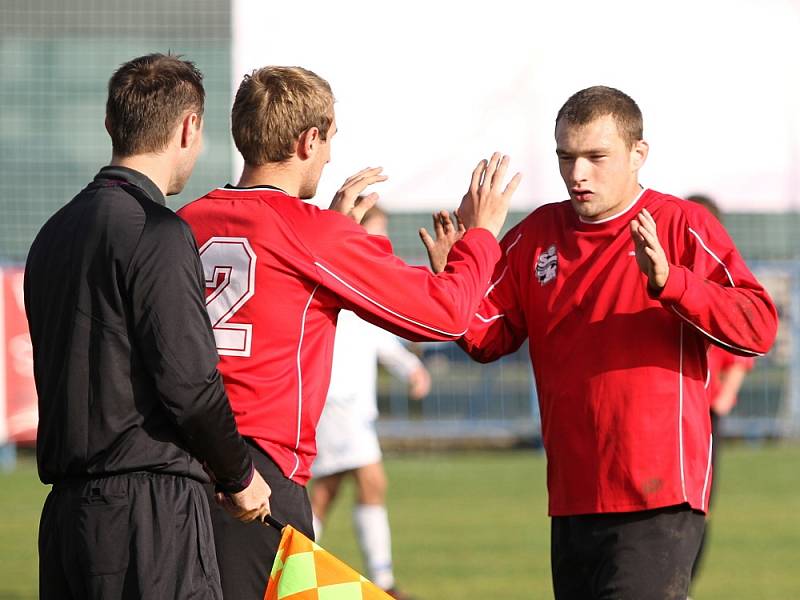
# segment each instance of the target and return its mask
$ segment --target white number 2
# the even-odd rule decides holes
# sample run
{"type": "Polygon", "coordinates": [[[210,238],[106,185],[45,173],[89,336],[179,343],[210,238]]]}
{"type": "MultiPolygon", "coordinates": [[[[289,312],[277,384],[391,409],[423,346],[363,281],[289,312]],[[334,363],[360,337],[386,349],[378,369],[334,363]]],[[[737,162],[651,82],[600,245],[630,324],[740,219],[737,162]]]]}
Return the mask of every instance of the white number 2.
{"type": "Polygon", "coordinates": [[[230,323],[229,321],[235,314],[255,293],[255,278],[256,256],[246,237],[211,237],[199,250],[203,268],[206,287],[214,290],[206,299],[206,305],[215,337],[217,349],[220,355],[249,357],[251,353],[252,335],[252,323],[230,323]]]}

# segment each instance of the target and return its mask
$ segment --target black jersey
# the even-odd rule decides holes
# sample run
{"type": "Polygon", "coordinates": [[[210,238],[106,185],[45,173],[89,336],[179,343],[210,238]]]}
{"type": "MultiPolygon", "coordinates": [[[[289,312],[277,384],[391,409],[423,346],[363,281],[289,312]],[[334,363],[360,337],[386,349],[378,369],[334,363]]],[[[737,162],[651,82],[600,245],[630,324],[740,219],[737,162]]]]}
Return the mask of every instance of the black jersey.
{"type": "Polygon", "coordinates": [[[123,167],[105,167],[88,186],[46,222],[32,244],[25,269],[25,304],[33,344],[35,381],[39,398],[37,453],[40,478],[44,483],[137,471],[171,473],[208,481],[203,462],[225,491],[241,491],[252,477],[252,463],[245,444],[238,434],[217,366],[218,358],[204,301],[204,278],[194,239],[187,225],[167,207],[160,189],[143,174],[123,167]]]}

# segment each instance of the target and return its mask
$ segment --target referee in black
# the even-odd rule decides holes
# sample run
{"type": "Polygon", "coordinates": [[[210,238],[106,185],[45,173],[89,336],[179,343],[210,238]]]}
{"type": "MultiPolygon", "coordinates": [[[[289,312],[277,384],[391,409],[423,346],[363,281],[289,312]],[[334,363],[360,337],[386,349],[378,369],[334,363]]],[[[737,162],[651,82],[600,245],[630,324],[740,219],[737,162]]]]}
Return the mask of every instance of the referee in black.
{"type": "Polygon", "coordinates": [[[217,367],[218,357],[204,301],[204,278],[193,236],[184,222],[165,206],[165,195],[180,193],[191,172],[202,145],[203,77],[192,63],[173,56],[155,54],[137,58],[121,66],[110,79],[105,123],[113,144],[112,165],[102,168],[93,181],[43,225],[30,250],[25,271],[25,304],[32,337],[40,419],[37,442],[38,469],[42,482],[53,485],[42,512],[39,537],[41,599],[218,599],[222,597],[207,500],[202,485],[212,477],[233,515],[248,522],[269,513],[269,488],[254,469],[246,445],[239,436],[217,367]]]}

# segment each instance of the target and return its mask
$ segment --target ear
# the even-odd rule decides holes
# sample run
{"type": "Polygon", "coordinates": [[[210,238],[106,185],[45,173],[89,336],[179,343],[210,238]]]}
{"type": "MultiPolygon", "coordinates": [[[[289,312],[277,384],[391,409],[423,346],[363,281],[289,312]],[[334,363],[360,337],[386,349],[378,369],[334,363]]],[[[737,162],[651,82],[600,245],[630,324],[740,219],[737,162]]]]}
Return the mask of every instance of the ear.
{"type": "Polygon", "coordinates": [[[197,113],[191,112],[185,115],[180,125],[181,145],[182,148],[190,148],[197,142],[200,135],[201,135],[202,121],[201,117],[197,113]]]}
{"type": "Polygon", "coordinates": [[[649,151],[649,145],[645,140],[640,140],[636,142],[631,150],[631,167],[633,171],[637,171],[645,164],[649,151]]]}
{"type": "Polygon", "coordinates": [[[106,116],[104,121],[104,125],[106,130],[110,137],[111,133],[111,126],[110,121],[108,116],[106,116]]]}
{"type": "Polygon", "coordinates": [[[303,132],[298,139],[297,148],[297,154],[300,159],[306,160],[312,157],[317,150],[321,142],[319,129],[316,127],[311,127],[311,128],[303,132]]]}

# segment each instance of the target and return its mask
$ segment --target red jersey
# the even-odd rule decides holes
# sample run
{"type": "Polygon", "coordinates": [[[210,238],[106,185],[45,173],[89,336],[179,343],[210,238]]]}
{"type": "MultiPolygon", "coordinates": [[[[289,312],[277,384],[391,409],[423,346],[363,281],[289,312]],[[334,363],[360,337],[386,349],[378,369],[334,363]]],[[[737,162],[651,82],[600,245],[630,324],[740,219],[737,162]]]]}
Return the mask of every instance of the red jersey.
{"type": "Polygon", "coordinates": [[[206,280],[206,301],[220,356],[219,366],[240,433],[253,439],[277,464],[289,479],[306,484],[316,452],[315,433],[329,383],[335,330],[339,309],[350,309],[366,320],[411,340],[453,340],[462,336],[484,293],[501,250],[493,235],[485,229],[471,229],[451,252],[446,272],[435,276],[428,268],[409,266],[394,255],[388,238],[368,235],[362,227],[339,213],[314,207],[271,187],[241,189],[231,188],[217,189],[181,209],[178,214],[190,224],[198,244],[206,280]]]}
{"type": "Polygon", "coordinates": [[[536,210],[505,236],[501,244],[504,253],[487,293],[461,345],[478,361],[490,361],[516,350],[527,336],[540,402],[543,438],[548,461],[549,513],[555,516],[642,510],[685,503],[704,511],[707,505],[711,473],[711,433],[706,389],[706,351],[710,341],[742,355],[760,355],[769,349],[776,335],[777,315],[771,299],[746,266],[724,228],[700,205],[646,189],[623,214],[591,224],[581,221],[568,201],[546,205],[536,210]],[[657,296],[648,292],[647,279],[637,265],[628,223],[643,207],[648,209],[656,221],[659,238],[671,265],[666,287],[657,296]]]}
{"type": "Polygon", "coordinates": [[[712,345],[709,349],[707,357],[708,366],[707,383],[706,387],[709,404],[713,406],[713,403],[719,394],[722,387],[723,378],[726,371],[735,365],[741,365],[747,371],[752,369],[755,362],[754,358],[734,355],[718,346],[712,345]]]}

